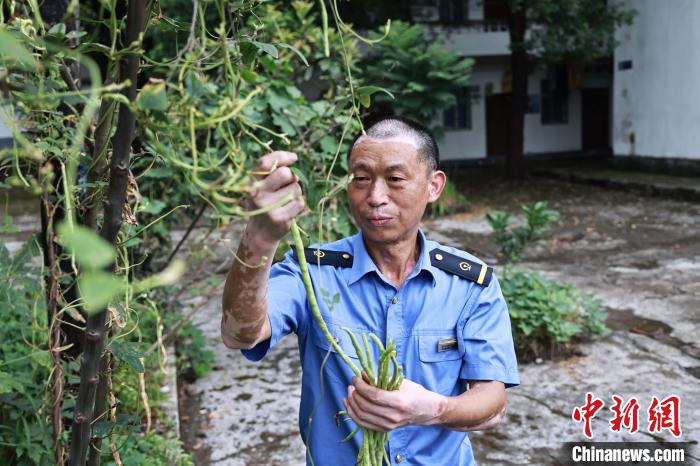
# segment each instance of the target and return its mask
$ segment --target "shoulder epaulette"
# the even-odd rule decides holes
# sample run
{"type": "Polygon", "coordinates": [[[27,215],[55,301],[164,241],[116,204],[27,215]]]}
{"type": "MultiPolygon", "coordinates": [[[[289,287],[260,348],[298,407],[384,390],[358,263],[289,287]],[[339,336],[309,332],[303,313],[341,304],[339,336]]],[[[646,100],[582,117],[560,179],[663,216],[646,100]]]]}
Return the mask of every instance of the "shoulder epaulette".
{"type": "Polygon", "coordinates": [[[431,265],[438,268],[461,277],[475,282],[480,285],[488,286],[491,280],[493,272],[493,268],[477,262],[469,260],[437,248],[430,251],[431,265]]]}
{"type": "MultiPolygon", "coordinates": [[[[310,266],[318,264],[320,261],[320,265],[329,265],[337,267],[351,267],[353,264],[353,256],[347,252],[326,250],[314,248],[305,248],[305,257],[307,262],[310,266]]],[[[293,252],[293,257],[297,260],[296,249],[293,252]]]]}

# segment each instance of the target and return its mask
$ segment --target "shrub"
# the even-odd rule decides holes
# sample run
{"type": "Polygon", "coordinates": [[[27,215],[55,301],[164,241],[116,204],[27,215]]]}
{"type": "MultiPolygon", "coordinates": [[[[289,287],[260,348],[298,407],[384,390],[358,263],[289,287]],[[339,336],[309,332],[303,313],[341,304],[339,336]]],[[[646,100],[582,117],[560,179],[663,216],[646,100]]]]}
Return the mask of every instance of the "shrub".
{"type": "Polygon", "coordinates": [[[605,335],[610,332],[604,323],[607,316],[601,309],[601,302],[591,295],[584,293],[571,284],[560,284],[547,279],[536,273],[510,268],[504,276],[502,282],[502,290],[508,304],[516,348],[521,359],[530,360],[539,357],[553,357],[556,352],[569,352],[573,341],[583,338],[605,335]]]}
{"type": "Polygon", "coordinates": [[[34,241],[29,241],[12,257],[4,243],[0,242],[0,279],[5,286],[0,287],[0,307],[3,317],[3,323],[0,327],[0,463],[20,465],[47,464],[52,458],[52,441],[51,426],[44,422],[44,397],[51,364],[51,359],[48,350],[46,310],[39,267],[32,265],[30,261],[38,254],[38,247],[34,241]]]}
{"type": "Polygon", "coordinates": [[[553,358],[556,353],[568,353],[572,351],[574,341],[607,334],[609,330],[605,324],[607,314],[601,311],[601,301],[588,294],[584,293],[573,285],[556,283],[534,272],[528,272],[512,267],[512,263],[520,259],[527,246],[548,236],[551,223],[559,218],[559,213],[548,208],[546,202],[540,201],[531,206],[521,205],[526,220],[523,226],[509,227],[511,217],[509,213],[496,212],[487,215],[487,221],[495,232],[494,242],[499,246],[505,262],[501,283],[504,296],[508,305],[516,349],[521,359],[526,361],[541,357],[553,358]]]}
{"type": "Polygon", "coordinates": [[[486,217],[487,221],[495,233],[495,243],[500,247],[501,253],[507,263],[517,262],[528,245],[538,240],[545,239],[548,235],[551,222],[556,221],[559,217],[558,212],[548,209],[546,202],[540,201],[531,206],[523,205],[521,207],[525,216],[525,224],[521,226],[508,228],[512,214],[500,212],[489,213],[486,217]]]}

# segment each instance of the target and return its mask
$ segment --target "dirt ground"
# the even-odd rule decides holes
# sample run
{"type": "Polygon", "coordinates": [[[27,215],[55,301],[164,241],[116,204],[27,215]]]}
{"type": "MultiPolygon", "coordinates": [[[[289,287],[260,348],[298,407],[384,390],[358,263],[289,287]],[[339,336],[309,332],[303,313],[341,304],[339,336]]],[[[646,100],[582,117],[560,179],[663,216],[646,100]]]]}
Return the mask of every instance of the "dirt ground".
{"type": "MultiPolygon", "coordinates": [[[[521,185],[486,184],[471,187],[467,178],[458,180],[469,200],[467,212],[423,223],[429,238],[467,250],[498,267],[497,249],[491,241],[491,232],[483,216],[492,209],[518,213],[520,204],[543,200],[562,215],[553,229],[552,239],[535,245],[527,252],[519,266],[559,281],[570,282],[600,298],[609,314],[609,324],[614,330],[610,336],[580,346],[576,355],[566,359],[520,365],[521,386],[508,390],[508,417],[496,430],[470,434],[479,465],[559,464],[562,442],[583,440],[582,427],[570,419],[573,408],[582,404],[587,391],[607,402],[605,407],[593,421],[594,441],[674,441],[668,432],[649,434],[645,422],[646,408],[653,395],[662,399],[672,393],[681,397],[682,440],[696,444],[700,438],[700,420],[695,415],[700,404],[700,349],[697,345],[700,317],[700,205],[536,178],[521,185]],[[613,393],[626,400],[635,395],[640,403],[640,431],[633,435],[611,432],[608,426],[613,393]]],[[[305,452],[297,428],[301,375],[295,338],[287,337],[263,362],[254,365],[221,344],[219,333],[220,308],[216,299],[196,316],[197,323],[209,337],[209,345],[216,355],[216,369],[187,388],[188,397],[183,406],[183,431],[188,444],[196,450],[199,465],[303,465],[305,452]]],[[[691,463],[700,457],[695,450],[691,463]]]]}

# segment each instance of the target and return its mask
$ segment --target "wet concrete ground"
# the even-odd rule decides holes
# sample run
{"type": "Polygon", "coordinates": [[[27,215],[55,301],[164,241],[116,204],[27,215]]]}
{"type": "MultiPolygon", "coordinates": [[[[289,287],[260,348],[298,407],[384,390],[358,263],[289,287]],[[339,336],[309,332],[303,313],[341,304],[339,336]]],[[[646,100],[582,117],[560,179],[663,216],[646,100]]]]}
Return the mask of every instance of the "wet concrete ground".
{"type": "MultiPolygon", "coordinates": [[[[495,431],[470,434],[478,462],[486,465],[557,464],[562,442],[583,440],[582,427],[571,420],[572,408],[583,403],[587,391],[604,400],[607,405],[593,421],[594,441],[630,441],[675,440],[669,433],[647,434],[646,410],[653,395],[661,399],[673,393],[681,397],[682,440],[695,443],[694,461],[700,461],[696,445],[700,437],[700,348],[697,343],[700,321],[700,205],[536,178],[521,186],[492,185],[467,189],[469,212],[424,223],[430,238],[461,247],[497,266],[497,248],[490,242],[490,230],[483,216],[492,209],[516,212],[520,203],[545,200],[562,215],[551,240],[532,247],[519,266],[559,281],[567,281],[600,298],[610,315],[611,336],[579,346],[577,355],[561,360],[520,365],[521,386],[508,391],[508,419],[495,431]],[[640,402],[640,431],[634,435],[610,432],[608,424],[613,393],[626,400],[635,395],[640,402]]],[[[215,299],[196,316],[197,323],[209,337],[209,345],[217,355],[215,370],[182,391],[190,395],[184,405],[183,427],[188,445],[196,451],[199,465],[304,465],[304,448],[297,431],[297,412],[300,395],[300,370],[294,337],[287,337],[262,363],[253,364],[221,344],[219,333],[220,303],[215,299]]]]}

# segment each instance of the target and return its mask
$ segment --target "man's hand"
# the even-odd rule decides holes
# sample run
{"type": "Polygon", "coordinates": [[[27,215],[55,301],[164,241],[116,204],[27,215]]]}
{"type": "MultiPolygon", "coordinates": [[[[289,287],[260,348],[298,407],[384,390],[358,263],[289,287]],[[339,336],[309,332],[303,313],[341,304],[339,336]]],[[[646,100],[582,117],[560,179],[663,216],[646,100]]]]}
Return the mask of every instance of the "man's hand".
{"type": "Polygon", "coordinates": [[[257,182],[251,194],[249,209],[253,210],[262,209],[266,212],[251,217],[244,232],[226,281],[222,302],[223,313],[221,327],[222,340],[227,347],[234,349],[249,349],[271,337],[271,326],[267,313],[267,282],[273,258],[280,241],[290,229],[292,219],[304,209],[304,204],[297,178],[288,167],[297,160],[296,154],[289,152],[273,152],[264,156],[256,170],[257,182]],[[257,266],[251,267],[243,264],[253,264],[257,266]]]}
{"type": "Polygon", "coordinates": [[[431,391],[405,378],[398,390],[392,391],[382,390],[367,383],[368,378],[362,379],[353,376],[353,385],[348,386],[348,397],[342,401],[350,416],[356,424],[377,431],[385,432],[407,425],[439,425],[446,428],[461,431],[471,431],[492,429],[498,425],[505,415],[505,391],[503,382],[491,381],[470,381],[470,389],[457,397],[447,397],[431,391]]]}
{"type": "Polygon", "coordinates": [[[256,170],[258,181],[252,192],[249,204],[252,210],[266,209],[276,204],[281,204],[264,213],[251,217],[246,229],[252,236],[270,243],[278,243],[290,230],[292,219],[304,210],[305,206],[297,176],[288,167],[297,161],[297,155],[291,152],[275,151],[262,157],[256,170]]]}
{"type": "Polygon", "coordinates": [[[386,432],[407,425],[430,425],[438,423],[441,409],[445,402],[446,397],[426,389],[421,385],[407,379],[404,380],[398,390],[390,391],[380,389],[371,385],[357,377],[353,377],[353,385],[348,386],[348,397],[343,402],[350,416],[357,424],[375,431],[386,432]]]}

